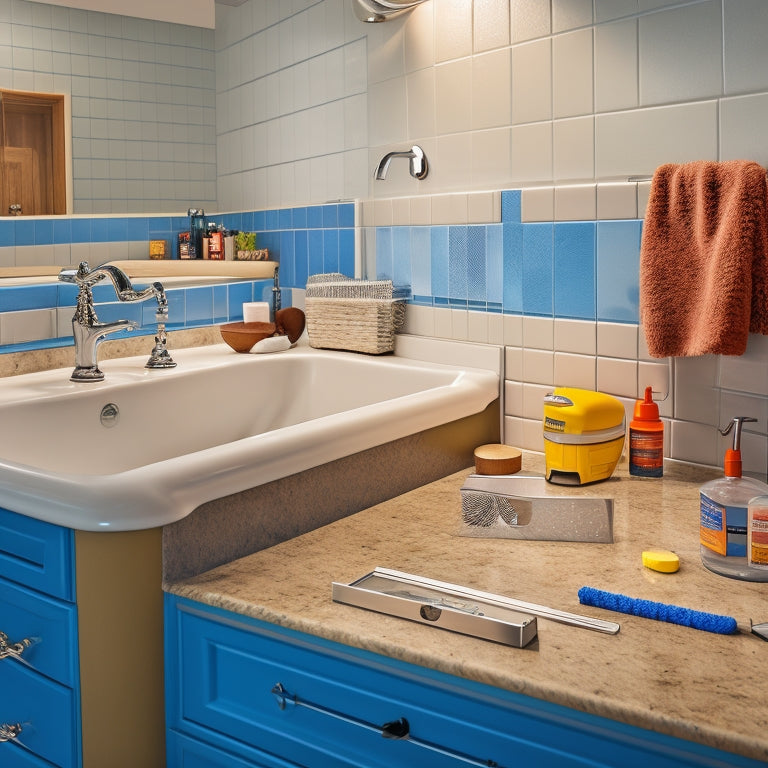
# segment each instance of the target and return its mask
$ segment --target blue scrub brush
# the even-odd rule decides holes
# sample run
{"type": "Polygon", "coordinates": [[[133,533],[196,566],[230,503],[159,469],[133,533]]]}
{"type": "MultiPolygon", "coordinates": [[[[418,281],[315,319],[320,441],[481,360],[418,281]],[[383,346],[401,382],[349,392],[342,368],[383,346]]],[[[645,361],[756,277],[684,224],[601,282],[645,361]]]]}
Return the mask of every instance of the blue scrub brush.
{"type": "Polygon", "coordinates": [[[578,595],[581,604],[597,607],[637,616],[680,625],[720,634],[734,634],[738,632],[737,621],[732,617],[717,615],[658,602],[633,598],[620,594],[612,593],[585,586],[579,590],[578,595]]]}

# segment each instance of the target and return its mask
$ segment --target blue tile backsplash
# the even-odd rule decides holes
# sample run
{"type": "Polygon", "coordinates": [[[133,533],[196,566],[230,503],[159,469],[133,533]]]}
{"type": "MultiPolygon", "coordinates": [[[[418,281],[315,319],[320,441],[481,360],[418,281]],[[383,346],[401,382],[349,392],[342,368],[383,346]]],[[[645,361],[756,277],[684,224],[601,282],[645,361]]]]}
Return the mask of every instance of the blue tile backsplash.
{"type": "MultiPolygon", "coordinates": [[[[627,323],[638,323],[638,284],[641,220],[616,220],[560,222],[522,222],[520,190],[501,192],[501,223],[464,225],[384,226],[375,228],[375,277],[411,287],[413,304],[519,315],[627,323]]],[[[207,218],[230,229],[258,232],[257,247],[269,249],[271,258],[280,262],[280,281],[284,288],[304,288],[309,274],[334,271],[353,276],[355,261],[355,204],[343,203],[283,209],[212,215],[207,218]]],[[[164,239],[175,246],[177,233],[188,228],[187,216],[129,216],[0,220],[0,237],[13,246],[79,243],[108,243],[164,239]]],[[[203,287],[169,288],[172,330],[242,319],[242,302],[271,299],[271,282],[262,280],[203,287]]],[[[8,287],[0,293],[0,312],[75,306],[75,286],[54,283],[45,285],[8,287]]],[[[117,304],[111,286],[103,284],[94,290],[100,318],[110,320],[116,306],[125,317],[126,306],[117,304]]],[[[144,333],[152,333],[154,318],[144,312],[144,333]]]]}
{"type": "Polygon", "coordinates": [[[641,221],[521,222],[521,191],[504,191],[501,196],[501,224],[376,227],[376,277],[412,285],[413,304],[556,318],[638,323],[638,285],[641,221]]]}

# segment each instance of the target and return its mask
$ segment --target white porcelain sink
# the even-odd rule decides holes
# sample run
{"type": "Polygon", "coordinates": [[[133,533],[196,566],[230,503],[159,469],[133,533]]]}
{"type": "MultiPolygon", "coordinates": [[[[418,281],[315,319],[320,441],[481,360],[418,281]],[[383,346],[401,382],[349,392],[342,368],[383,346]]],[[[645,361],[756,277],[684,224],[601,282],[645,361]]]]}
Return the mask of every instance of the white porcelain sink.
{"type": "MultiPolygon", "coordinates": [[[[172,352],[179,367],[169,370],[145,370],[145,357],[101,362],[105,382],[70,383],[70,368],[0,379],[0,506],[33,517],[82,530],[131,530],[163,525],[184,517],[202,503],[251,488],[408,435],[479,412],[499,396],[499,371],[422,362],[395,356],[375,357],[317,350],[304,346],[273,354],[236,354],[224,345],[172,352]]],[[[481,365],[492,369],[500,351],[489,347],[481,365]]]]}

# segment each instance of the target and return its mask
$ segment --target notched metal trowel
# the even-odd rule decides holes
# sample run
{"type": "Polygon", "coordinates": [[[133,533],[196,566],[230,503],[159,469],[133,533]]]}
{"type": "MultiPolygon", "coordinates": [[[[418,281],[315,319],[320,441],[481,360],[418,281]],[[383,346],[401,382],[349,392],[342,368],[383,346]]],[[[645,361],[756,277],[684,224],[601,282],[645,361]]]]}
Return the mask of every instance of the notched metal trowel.
{"type": "Polygon", "coordinates": [[[584,496],[564,495],[559,488],[553,488],[543,477],[514,475],[492,476],[471,474],[461,489],[462,526],[460,533],[466,536],[506,538],[532,540],[613,543],[613,499],[584,496]]]}
{"type": "Polygon", "coordinates": [[[763,640],[768,641],[768,622],[764,623],[756,624],[752,623],[752,621],[750,618],[750,628],[751,634],[755,635],[759,637],[763,640]]]}

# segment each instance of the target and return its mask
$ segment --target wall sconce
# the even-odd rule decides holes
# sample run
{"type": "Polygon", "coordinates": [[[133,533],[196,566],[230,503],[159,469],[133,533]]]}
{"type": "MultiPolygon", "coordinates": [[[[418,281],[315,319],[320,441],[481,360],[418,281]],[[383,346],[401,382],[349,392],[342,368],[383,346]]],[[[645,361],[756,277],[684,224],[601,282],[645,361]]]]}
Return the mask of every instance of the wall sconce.
{"type": "Polygon", "coordinates": [[[382,22],[403,14],[426,0],[353,0],[353,7],[355,14],[359,20],[369,23],[382,22]]]}

